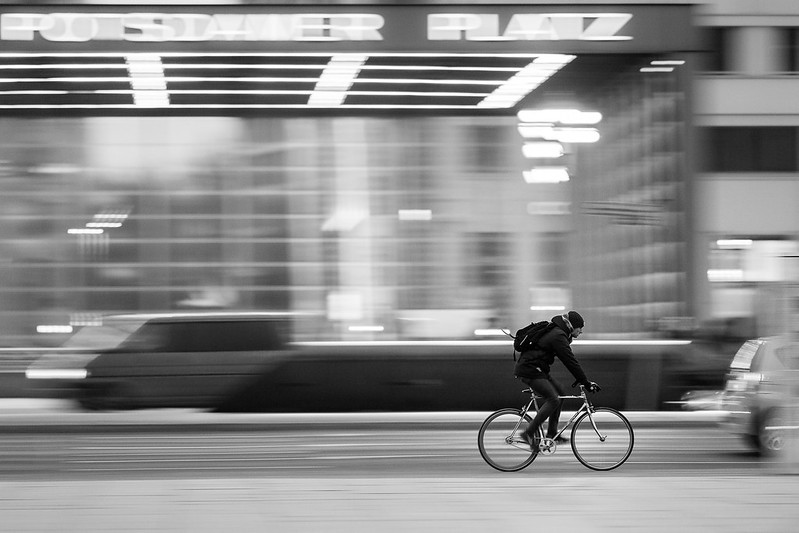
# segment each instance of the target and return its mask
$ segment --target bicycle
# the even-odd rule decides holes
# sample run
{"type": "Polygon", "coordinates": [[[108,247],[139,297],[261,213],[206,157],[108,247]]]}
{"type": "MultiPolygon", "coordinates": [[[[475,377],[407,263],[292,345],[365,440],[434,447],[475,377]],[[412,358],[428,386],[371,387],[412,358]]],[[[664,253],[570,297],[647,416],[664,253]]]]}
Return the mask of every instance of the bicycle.
{"type": "Polygon", "coordinates": [[[581,399],[583,404],[560,431],[552,438],[544,437],[543,428],[538,429],[538,448],[533,448],[522,438],[522,434],[539,409],[536,393],[530,387],[521,391],[532,395],[530,401],[520,409],[510,408],[501,409],[488,416],[482,424],[478,433],[478,445],[481,456],[493,468],[506,472],[518,471],[530,465],[539,454],[552,455],[557,449],[557,443],[553,440],[562,434],[571,426],[571,448],[577,460],[589,469],[600,471],[609,471],[621,466],[631,455],[634,444],[634,432],[629,420],[617,410],[606,407],[594,407],[588,397],[584,386],[580,384],[580,394],[558,396],[562,399],[581,399]]]}

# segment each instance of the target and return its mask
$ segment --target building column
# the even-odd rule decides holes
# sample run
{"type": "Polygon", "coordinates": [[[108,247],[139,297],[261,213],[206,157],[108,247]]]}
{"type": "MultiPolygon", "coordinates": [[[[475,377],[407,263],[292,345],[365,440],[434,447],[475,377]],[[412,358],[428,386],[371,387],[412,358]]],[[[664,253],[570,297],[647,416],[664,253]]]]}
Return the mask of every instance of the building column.
{"type": "Polygon", "coordinates": [[[730,39],[726,45],[730,53],[730,71],[737,72],[749,75],[761,75],[787,71],[788,54],[781,52],[787,50],[788,44],[784,33],[780,28],[766,27],[740,27],[731,30],[730,39]]]}

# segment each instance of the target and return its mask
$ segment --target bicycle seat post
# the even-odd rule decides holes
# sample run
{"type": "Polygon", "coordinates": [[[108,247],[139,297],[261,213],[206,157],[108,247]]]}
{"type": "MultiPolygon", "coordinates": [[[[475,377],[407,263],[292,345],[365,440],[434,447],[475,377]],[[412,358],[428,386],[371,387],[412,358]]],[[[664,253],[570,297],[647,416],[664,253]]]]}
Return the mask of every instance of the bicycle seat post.
{"type": "Polygon", "coordinates": [[[539,412],[539,406],[537,400],[537,396],[535,392],[531,387],[529,390],[531,394],[532,401],[532,405],[537,413],[538,410],[539,412]]]}
{"type": "Polygon", "coordinates": [[[531,397],[531,401],[527,405],[525,411],[529,410],[532,406],[536,412],[539,410],[536,394],[532,387],[529,387],[521,392],[530,393],[531,397]]]}

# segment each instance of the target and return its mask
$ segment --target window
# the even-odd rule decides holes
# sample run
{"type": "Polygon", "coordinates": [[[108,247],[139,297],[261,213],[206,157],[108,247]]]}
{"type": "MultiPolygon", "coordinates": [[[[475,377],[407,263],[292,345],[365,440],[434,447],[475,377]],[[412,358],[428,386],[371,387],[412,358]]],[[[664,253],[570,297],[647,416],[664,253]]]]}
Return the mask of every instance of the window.
{"type": "Polygon", "coordinates": [[[788,58],[788,72],[799,72],[799,28],[792,28],[788,30],[788,42],[787,46],[788,58]]]}
{"type": "Polygon", "coordinates": [[[210,321],[182,322],[170,324],[170,352],[207,352],[256,351],[280,348],[281,343],[273,324],[266,321],[210,321]]]}
{"type": "Polygon", "coordinates": [[[712,27],[706,29],[704,34],[705,46],[706,51],[702,57],[702,70],[710,72],[727,72],[731,70],[728,42],[731,28],[721,27],[712,27]]]}
{"type": "Polygon", "coordinates": [[[206,352],[253,351],[278,349],[283,345],[276,324],[266,321],[249,320],[233,321],[201,321],[192,322],[153,322],[145,324],[120,346],[121,350],[136,352],[206,352]]]}
{"type": "Polygon", "coordinates": [[[751,367],[755,354],[762,343],[761,341],[746,341],[741,347],[735,355],[731,364],[730,369],[739,370],[749,371],[751,367]]]}
{"type": "Polygon", "coordinates": [[[168,343],[169,333],[167,329],[168,324],[151,323],[147,323],[131,334],[117,349],[125,352],[153,352],[166,350],[168,343]]]}
{"type": "Polygon", "coordinates": [[[703,131],[707,149],[704,158],[703,170],[711,172],[790,172],[798,170],[797,161],[797,128],[791,127],[708,127],[703,131]]]}

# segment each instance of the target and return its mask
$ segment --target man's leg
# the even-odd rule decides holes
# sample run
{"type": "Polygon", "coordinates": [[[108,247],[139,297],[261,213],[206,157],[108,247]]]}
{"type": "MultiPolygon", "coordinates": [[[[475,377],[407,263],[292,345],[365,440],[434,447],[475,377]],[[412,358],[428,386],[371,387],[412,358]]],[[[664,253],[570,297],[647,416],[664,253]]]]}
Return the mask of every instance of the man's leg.
{"type": "Polygon", "coordinates": [[[549,438],[554,438],[558,432],[559,419],[561,412],[563,403],[563,399],[557,398],[558,395],[565,395],[562,386],[555,380],[549,377],[549,382],[556,392],[556,405],[549,417],[548,427],[546,436],[549,438]]]}
{"type": "MultiPolygon", "coordinates": [[[[559,393],[552,381],[543,376],[539,378],[524,380],[536,393],[543,398],[543,403],[539,406],[539,410],[532,422],[524,432],[529,437],[534,437],[537,433],[538,428],[542,425],[544,421],[556,412],[559,417],[561,401],[558,397],[559,393]]],[[[557,427],[557,418],[554,424],[550,420],[550,427],[557,427]]]]}

